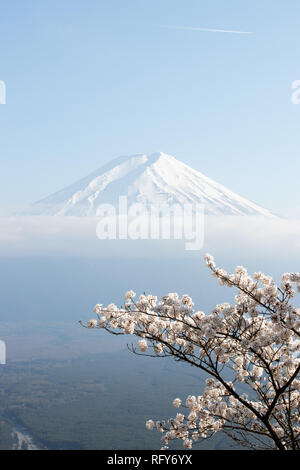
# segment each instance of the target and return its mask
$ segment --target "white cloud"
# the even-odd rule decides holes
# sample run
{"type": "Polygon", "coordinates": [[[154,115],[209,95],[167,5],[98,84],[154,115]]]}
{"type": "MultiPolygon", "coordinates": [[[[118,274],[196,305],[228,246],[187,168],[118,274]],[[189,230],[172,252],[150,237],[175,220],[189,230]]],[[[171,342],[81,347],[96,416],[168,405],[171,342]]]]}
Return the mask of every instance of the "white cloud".
{"type": "Polygon", "coordinates": [[[49,255],[113,257],[132,258],[152,258],[173,259],[193,257],[198,257],[202,259],[205,252],[210,252],[224,259],[228,259],[239,264],[242,260],[265,259],[283,260],[288,259],[300,265],[300,220],[270,219],[259,217],[232,217],[228,216],[220,217],[205,217],[204,238],[204,248],[200,251],[185,251],[185,240],[99,240],[96,235],[96,230],[99,219],[94,217],[77,217],[29,216],[27,217],[0,217],[0,256],[49,255]]]}

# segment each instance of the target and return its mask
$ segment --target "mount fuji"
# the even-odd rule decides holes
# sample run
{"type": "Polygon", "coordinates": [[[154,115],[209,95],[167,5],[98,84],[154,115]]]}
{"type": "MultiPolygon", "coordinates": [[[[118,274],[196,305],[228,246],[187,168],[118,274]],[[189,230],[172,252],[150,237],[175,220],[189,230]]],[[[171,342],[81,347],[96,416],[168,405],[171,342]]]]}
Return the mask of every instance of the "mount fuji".
{"type": "Polygon", "coordinates": [[[209,215],[249,215],[269,217],[276,217],[272,212],[242,197],[178,160],[172,156],[159,152],[150,155],[142,154],[119,157],[75,183],[37,202],[31,207],[36,215],[96,216],[99,205],[106,203],[117,205],[120,196],[127,196],[128,205],[138,202],[147,206],[169,204],[204,204],[205,213],[209,215]]]}

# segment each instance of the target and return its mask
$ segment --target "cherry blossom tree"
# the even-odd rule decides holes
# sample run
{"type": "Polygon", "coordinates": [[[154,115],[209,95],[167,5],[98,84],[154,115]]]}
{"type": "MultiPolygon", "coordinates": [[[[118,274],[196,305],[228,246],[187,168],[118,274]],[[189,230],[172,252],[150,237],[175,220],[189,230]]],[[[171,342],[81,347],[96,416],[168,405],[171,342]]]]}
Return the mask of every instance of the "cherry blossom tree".
{"type": "Polygon", "coordinates": [[[140,338],[137,347],[129,347],[134,353],[148,356],[171,357],[203,370],[207,375],[204,392],[198,396],[188,396],[184,402],[179,398],[174,398],[173,405],[181,411],[166,422],[147,420],[146,427],[150,430],[155,428],[162,433],[162,448],[167,450],[171,440],[182,439],[185,448],[190,448],[198,441],[208,438],[221,431],[243,446],[254,449],[296,450],[300,448],[300,357],[300,310],[292,305],[291,300],[300,289],[300,273],[284,273],[279,286],[270,276],[258,272],[251,277],[244,267],[238,266],[232,275],[217,267],[211,255],[206,255],[206,264],[221,285],[237,288],[234,306],[227,303],[220,304],[209,314],[195,310],[192,300],[187,294],[179,297],[177,293],[171,293],[158,300],[154,295],[142,295],[135,301],[136,294],[132,291],[126,293],[124,307],[119,308],[112,303],[105,308],[98,303],[93,310],[97,316],[83,325],[89,328],[102,328],[114,335],[134,335],[140,338]]]}

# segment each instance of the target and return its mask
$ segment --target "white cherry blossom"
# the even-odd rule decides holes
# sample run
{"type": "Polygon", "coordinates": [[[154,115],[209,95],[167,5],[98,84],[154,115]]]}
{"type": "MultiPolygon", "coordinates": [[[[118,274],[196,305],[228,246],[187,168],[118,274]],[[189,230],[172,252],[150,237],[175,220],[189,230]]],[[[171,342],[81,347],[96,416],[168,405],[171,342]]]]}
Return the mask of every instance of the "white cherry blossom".
{"type": "Polygon", "coordinates": [[[98,318],[89,320],[85,326],[89,328],[103,328],[113,334],[129,334],[139,337],[138,348],[132,347],[134,353],[166,357],[172,356],[177,360],[188,363],[206,373],[207,377],[204,390],[198,396],[190,395],[184,399],[175,397],[173,404],[176,409],[182,407],[182,412],[165,422],[148,420],[145,427],[150,430],[156,428],[162,435],[163,448],[168,448],[169,442],[176,439],[181,439],[185,448],[190,449],[194,443],[210,437],[220,430],[242,445],[252,448],[288,450],[300,448],[300,309],[291,304],[300,288],[300,273],[283,273],[280,286],[268,275],[257,271],[252,278],[244,267],[238,266],[232,275],[217,267],[212,255],[205,255],[206,264],[221,285],[236,289],[235,302],[219,304],[208,314],[195,309],[192,299],[186,294],[169,293],[160,299],[152,295],[141,295],[134,301],[136,295],[132,290],[126,293],[124,307],[118,308],[114,303],[104,307],[98,303],[93,309],[98,318]],[[229,371],[233,378],[228,382],[229,371]]]}

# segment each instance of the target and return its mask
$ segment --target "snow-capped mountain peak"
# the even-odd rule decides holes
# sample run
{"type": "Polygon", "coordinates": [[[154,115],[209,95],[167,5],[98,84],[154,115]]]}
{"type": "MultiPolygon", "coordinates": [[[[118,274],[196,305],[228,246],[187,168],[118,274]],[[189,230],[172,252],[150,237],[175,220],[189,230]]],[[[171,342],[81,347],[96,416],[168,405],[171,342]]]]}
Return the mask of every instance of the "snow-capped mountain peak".
{"type": "Polygon", "coordinates": [[[270,211],[238,195],[172,156],[162,152],[157,152],[152,154],[139,154],[119,157],[80,180],[56,193],[36,203],[34,212],[40,214],[86,216],[92,216],[97,214],[97,208],[102,204],[107,203],[117,205],[120,196],[127,196],[129,205],[138,202],[148,206],[166,204],[204,204],[206,214],[216,215],[259,215],[267,217],[275,217],[270,211]]]}

